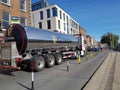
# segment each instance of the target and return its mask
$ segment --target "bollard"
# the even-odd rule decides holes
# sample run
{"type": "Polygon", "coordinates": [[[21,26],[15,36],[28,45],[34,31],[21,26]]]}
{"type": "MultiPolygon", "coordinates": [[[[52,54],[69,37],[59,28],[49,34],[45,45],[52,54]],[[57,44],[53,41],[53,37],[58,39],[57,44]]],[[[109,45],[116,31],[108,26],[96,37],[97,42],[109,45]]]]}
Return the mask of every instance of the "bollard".
{"type": "Polygon", "coordinates": [[[32,78],[31,85],[31,90],[35,90],[34,87],[34,73],[35,61],[33,59],[31,62],[31,68],[32,74],[31,72],[32,77],[31,75],[32,78]]]}
{"type": "Polygon", "coordinates": [[[81,60],[80,55],[78,58],[78,62],[80,65],[81,60]]]}
{"type": "Polygon", "coordinates": [[[93,56],[92,51],[89,56],[90,56],[91,59],[93,56]]]}
{"type": "Polygon", "coordinates": [[[31,81],[32,86],[31,90],[35,90],[34,87],[34,72],[32,72],[32,83],[31,81]]]}
{"type": "Polygon", "coordinates": [[[78,50],[78,60],[77,60],[80,65],[81,61],[80,52],[78,50]]]}
{"type": "Polygon", "coordinates": [[[69,61],[67,59],[67,71],[69,71],[69,61]]]}

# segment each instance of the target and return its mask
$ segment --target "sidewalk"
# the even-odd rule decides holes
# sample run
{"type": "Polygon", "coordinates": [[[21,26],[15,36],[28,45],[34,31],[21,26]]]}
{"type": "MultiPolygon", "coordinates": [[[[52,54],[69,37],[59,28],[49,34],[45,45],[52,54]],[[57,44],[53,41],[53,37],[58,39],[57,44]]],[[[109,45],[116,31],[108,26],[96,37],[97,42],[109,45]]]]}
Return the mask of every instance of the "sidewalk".
{"type": "Polygon", "coordinates": [[[120,51],[118,54],[117,52],[116,63],[115,67],[114,78],[113,83],[112,90],[120,90],[120,51]]]}
{"type": "Polygon", "coordinates": [[[117,52],[112,52],[111,54],[110,52],[108,56],[104,62],[95,74],[87,85],[84,89],[85,90],[120,90],[120,58],[119,60],[120,56],[120,53],[119,52],[115,53],[117,52]]]}

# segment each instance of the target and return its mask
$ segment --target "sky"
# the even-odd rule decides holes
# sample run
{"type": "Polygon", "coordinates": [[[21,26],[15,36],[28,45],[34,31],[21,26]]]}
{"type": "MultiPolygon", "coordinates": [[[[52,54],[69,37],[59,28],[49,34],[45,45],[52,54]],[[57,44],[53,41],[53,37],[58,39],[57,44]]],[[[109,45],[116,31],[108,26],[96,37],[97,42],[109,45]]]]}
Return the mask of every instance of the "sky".
{"type": "MultiPolygon", "coordinates": [[[[108,32],[112,33],[119,36],[120,37],[120,0],[45,0],[50,4],[56,4],[65,11],[76,21],[86,30],[87,34],[91,36],[97,40],[98,42],[101,38],[101,36],[102,36],[108,32]]],[[[32,0],[32,4],[33,3],[41,0],[32,0]]],[[[119,40],[120,43],[120,38],[119,40]]]]}

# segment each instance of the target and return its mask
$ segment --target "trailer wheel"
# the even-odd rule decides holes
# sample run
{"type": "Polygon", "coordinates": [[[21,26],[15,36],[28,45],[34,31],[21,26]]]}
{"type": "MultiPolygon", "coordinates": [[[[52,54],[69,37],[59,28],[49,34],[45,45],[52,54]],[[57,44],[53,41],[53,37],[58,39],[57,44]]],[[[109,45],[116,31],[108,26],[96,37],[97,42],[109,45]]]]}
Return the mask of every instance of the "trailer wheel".
{"type": "Polygon", "coordinates": [[[36,59],[35,60],[35,71],[40,71],[44,69],[45,65],[45,60],[44,56],[40,55],[37,55],[36,59]]]}
{"type": "Polygon", "coordinates": [[[56,53],[55,56],[56,57],[55,61],[56,65],[58,65],[62,63],[62,55],[60,53],[56,53]]]}
{"type": "Polygon", "coordinates": [[[52,54],[47,54],[46,57],[47,57],[46,66],[49,68],[54,66],[55,62],[55,56],[52,54]]]}

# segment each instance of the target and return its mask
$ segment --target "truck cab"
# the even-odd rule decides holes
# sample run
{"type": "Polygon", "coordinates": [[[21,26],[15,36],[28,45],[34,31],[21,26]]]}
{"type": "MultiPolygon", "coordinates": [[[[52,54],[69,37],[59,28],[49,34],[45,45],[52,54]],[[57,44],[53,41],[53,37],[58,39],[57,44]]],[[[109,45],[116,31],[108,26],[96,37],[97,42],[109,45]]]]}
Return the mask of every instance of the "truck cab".
{"type": "Polygon", "coordinates": [[[75,35],[78,40],[78,50],[80,50],[80,56],[85,56],[86,54],[86,48],[85,41],[83,35],[79,34],[81,35],[75,35]]]}

